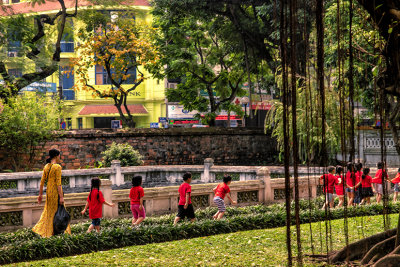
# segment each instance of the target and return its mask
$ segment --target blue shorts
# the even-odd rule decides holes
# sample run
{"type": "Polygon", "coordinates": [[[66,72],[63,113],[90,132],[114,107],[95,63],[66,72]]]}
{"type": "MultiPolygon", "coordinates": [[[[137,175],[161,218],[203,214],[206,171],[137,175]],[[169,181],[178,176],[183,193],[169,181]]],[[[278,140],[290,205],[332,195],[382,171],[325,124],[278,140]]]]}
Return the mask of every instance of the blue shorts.
{"type": "Polygon", "coordinates": [[[101,218],[95,218],[97,219],[92,219],[92,225],[95,226],[100,226],[101,218]]]}
{"type": "Polygon", "coordinates": [[[350,192],[355,192],[355,190],[350,188],[346,188],[346,192],[352,193],[350,192]]]}
{"type": "Polygon", "coordinates": [[[399,183],[398,183],[394,185],[394,192],[400,192],[400,190],[399,183]]]}
{"type": "Polygon", "coordinates": [[[326,193],[326,199],[329,203],[330,202],[333,200],[333,193],[326,193]]]}

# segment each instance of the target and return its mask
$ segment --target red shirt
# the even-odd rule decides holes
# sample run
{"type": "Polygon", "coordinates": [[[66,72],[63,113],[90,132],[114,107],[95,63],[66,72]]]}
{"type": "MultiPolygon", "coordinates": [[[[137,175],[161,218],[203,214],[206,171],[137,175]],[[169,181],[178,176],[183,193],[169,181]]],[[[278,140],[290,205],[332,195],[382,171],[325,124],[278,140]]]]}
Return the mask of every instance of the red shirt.
{"type": "Polygon", "coordinates": [[[362,179],[363,172],[362,171],[358,171],[354,174],[356,175],[356,180],[359,181],[362,179]]]}
{"type": "Polygon", "coordinates": [[[351,173],[349,170],[346,175],[346,183],[347,187],[352,187],[356,185],[359,181],[356,176],[355,173],[351,173]]]}
{"type": "Polygon", "coordinates": [[[324,187],[324,192],[329,193],[333,193],[333,191],[335,183],[337,183],[337,179],[336,178],[333,174],[329,173],[330,174],[325,174],[320,177],[320,180],[325,180],[321,182],[324,187]]]}
{"type": "Polygon", "coordinates": [[[186,201],[186,194],[189,193],[189,200],[188,204],[191,204],[191,185],[188,183],[185,182],[181,184],[178,191],[179,191],[180,198],[179,201],[178,205],[185,205],[186,201]]]}
{"type": "Polygon", "coordinates": [[[224,199],[226,194],[230,192],[230,189],[228,185],[224,183],[219,183],[217,187],[215,193],[215,197],[217,197],[217,196],[223,199],[224,199]]]}
{"type": "Polygon", "coordinates": [[[105,202],[102,192],[97,190],[98,189],[93,189],[90,193],[87,199],[87,201],[89,204],[89,218],[92,219],[102,218],[102,207],[104,202],[105,202]],[[98,198],[97,200],[97,196],[99,196],[98,198]]]}
{"type": "Polygon", "coordinates": [[[136,187],[132,187],[130,190],[129,198],[131,199],[131,205],[134,204],[140,204],[140,197],[141,199],[144,195],[144,191],[142,187],[140,186],[134,186],[136,187]]]}
{"type": "MultiPolygon", "coordinates": [[[[372,179],[372,183],[381,184],[382,184],[382,169],[378,169],[375,175],[375,178],[372,179]]],[[[387,175],[385,171],[384,174],[385,178],[387,178],[387,175]]]]}
{"type": "Polygon", "coordinates": [[[335,190],[337,195],[342,196],[344,195],[343,180],[343,176],[341,175],[339,175],[335,177],[336,179],[335,186],[335,190]],[[339,179],[341,179],[340,183],[339,180],[339,179]]]}
{"type": "Polygon", "coordinates": [[[371,187],[372,179],[372,177],[368,175],[367,174],[363,180],[362,178],[362,188],[366,188],[371,187]]]}
{"type": "Polygon", "coordinates": [[[392,179],[392,183],[396,184],[399,183],[400,183],[400,173],[397,173],[397,174],[393,180],[392,179]]]}

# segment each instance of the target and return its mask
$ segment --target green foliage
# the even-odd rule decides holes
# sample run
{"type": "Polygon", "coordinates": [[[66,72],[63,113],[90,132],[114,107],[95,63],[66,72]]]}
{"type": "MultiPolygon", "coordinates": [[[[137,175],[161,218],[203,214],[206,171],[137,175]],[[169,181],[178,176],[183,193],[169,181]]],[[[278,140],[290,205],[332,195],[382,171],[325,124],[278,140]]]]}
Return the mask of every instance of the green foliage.
{"type": "Polygon", "coordinates": [[[53,139],[53,131],[59,129],[59,120],[61,107],[57,100],[54,100],[43,97],[23,96],[19,96],[9,99],[9,103],[4,105],[0,117],[0,147],[6,151],[8,151],[7,156],[10,158],[15,170],[19,170],[23,161],[28,160],[28,167],[32,165],[39,145],[43,145],[49,140],[53,139]],[[26,154],[30,155],[28,159],[21,157],[26,154]]]}
{"type": "Polygon", "coordinates": [[[103,161],[102,162],[105,167],[110,167],[111,165],[112,160],[120,160],[121,162],[121,166],[138,166],[143,164],[142,157],[139,152],[140,151],[134,150],[132,146],[126,143],[124,144],[116,144],[114,141],[107,149],[106,151],[102,152],[103,157],[103,161]]]}

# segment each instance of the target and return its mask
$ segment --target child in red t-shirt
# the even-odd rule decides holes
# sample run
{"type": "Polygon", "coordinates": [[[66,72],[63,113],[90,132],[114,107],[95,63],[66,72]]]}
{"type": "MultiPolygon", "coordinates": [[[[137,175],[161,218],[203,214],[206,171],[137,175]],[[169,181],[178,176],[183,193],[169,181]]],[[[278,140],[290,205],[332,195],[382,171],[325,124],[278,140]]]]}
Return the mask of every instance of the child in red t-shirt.
{"type": "Polygon", "coordinates": [[[224,176],[223,181],[223,183],[218,184],[213,190],[215,195],[214,199],[213,199],[218,208],[218,212],[213,216],[214,220],[218,220],[222,218],[226,210],[225,204],[224,201],[225,195],[229,199],[232,204],[236,204],[237,202],[232,200],[230,194],[230,190],[229,186],[232,180],[231,176],[224,176]]]}
{"type": "Polygon", "coordinates": [[[355,193],[357,189],[361,184],[361,181],[358,181],[358,180],[355,174],[354,168],[354,164],[350,162],[347,164],[347,168],[348,170],[346,174],[346,190],[348,197],[348,207],[352,206],[355,204],[353,202],[355,198],[355,193]]]}
{"type": "Polygon", "coordinates": [[[87,199],[87,202],[85,206],[84,210],[82,210],[82,216],[86,211],[88,207],[89,209],[89,218],[92,219],[92,223],[89,227],[86,233],[90,233],[94,228],[98,232],[100,232],[100,224],[102,216],[102,208],[103,204],[105,204],[111,207],[115,207],[115,204],[106,202],[101,191],[99,189],[101,182],[99,178],[93,178],[91,181],[91,190],[87,199]]]}
{"type": "Polygon", "coordinates": [[[400,180],[400,169],[399,167],[398,172],[395,177],[395,178],[390,181],[394,184],[394,196],[393,201],[396,202],[397,202],[397,200],[398,194],[400,190],[399,186],[400,180]]]}
{"type": "Polygon", "coordinates": [[[190,172],[186,172],[183,176],[184,181],[180,186],[178,190],[180,196],[178,206],[178,213],[174,221],[174,225],[176,225],[181,219],[185,219],[185,217],[190,218],[191,222],[195,221],[195,215],[193,206],[191,200],[191,186],[190,184],[192,180],[192,176],[190,172]]]}
{"type": "Polygon", "coordinates": [[[372,186],[373,192],[377,194],[376,199],[377,203],[379,204],[382,198],[383,194],[383,187],[382,183],[386,181],[390,181],[388,178],[387,172],[385,171],[385,167],[383,162],[378,162],[377,165],[378,170],[377,171],[374,178],[372,180],[372,186]]]}
{"type": "Polygon", "coordinates": [[[361,205],[367,202],[367,204],[370,204],[370,197],[374,196],[373,195],[372,184],[372,178],[373,177],[369,176],[370,170],[369,168],[364,168],[363,173],[363,174],[361,177],[361,192],[362,200],[360,204],[361,205]]]}
{"type": "Polygon", "coordinates": [[[344,190],[343,171],[343,167],[338,165],[336,168],[336,177],[335,188],[336,194],[339,198],[339,202],[337,207],[342,207],[344,203],[344,190]]]}
{"type": "Polygon", "coordinates": [[[132,222],[132,227],[136,227],[144,220],[146,216],[144,207],[143,206],[144,189],[141,187],[142,183],[142,176],[134,176],[132,179],[132,187],[130,190],[129,198],[130,198],[131,209],[133,217],[132,222]]]}
{"type": "Polygon", "coordinates": [[[325,194],[325,202],[322,208],[323,210],[327,204],[328,206],[329,204],[330,208],[333,208],[334,202],[333,196],[334,186],[337,181],[336,177],[334,176],[335,172],[335,167],[329,165],[328,170],[329,174],[323,174],[320,178],[320,184],[323,185],[323,191],[325,194]]]}

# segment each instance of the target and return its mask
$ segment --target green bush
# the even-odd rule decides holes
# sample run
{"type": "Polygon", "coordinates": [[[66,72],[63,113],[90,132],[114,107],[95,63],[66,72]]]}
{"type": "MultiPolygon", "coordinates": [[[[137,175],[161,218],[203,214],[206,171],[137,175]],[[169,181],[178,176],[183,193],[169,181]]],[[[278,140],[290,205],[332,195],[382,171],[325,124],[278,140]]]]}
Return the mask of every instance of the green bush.
{"type": "Polygon", "coordinates": [[[138,151],[134,149],[133,148],[132,146],[126,143],[124,144],[117,144],[114,142],[109,146],[108,146],[107,150],[101,153],[103,156],[103,161],[102,161],[105,167],[110,167],[111,165],[112,160],[120,160],[121,164],[121,166],[136,166],[141,165],[143,164],[142,157],[138,151]]]}

